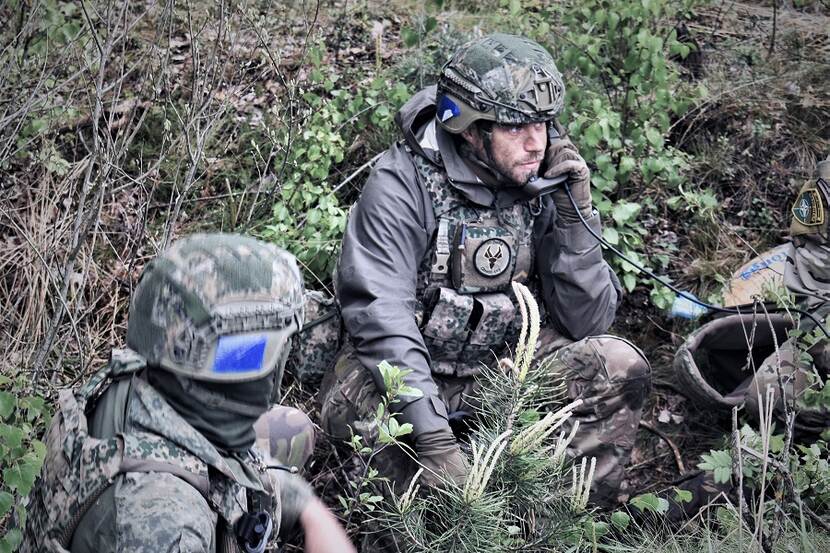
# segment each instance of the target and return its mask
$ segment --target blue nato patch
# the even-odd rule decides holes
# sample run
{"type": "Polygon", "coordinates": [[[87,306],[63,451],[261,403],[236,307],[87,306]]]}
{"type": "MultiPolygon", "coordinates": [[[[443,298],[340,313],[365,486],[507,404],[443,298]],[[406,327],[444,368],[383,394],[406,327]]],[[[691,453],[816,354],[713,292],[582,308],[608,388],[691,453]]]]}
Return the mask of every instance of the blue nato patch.
{"type": "Polygon", "coordinates": [[[459,106],[447,96],[443,95],[439,103],[437,112],[440,121],[445,122],[451,118],[460,116],[461,112],[459,106]]]}
{"type": "Polygon", "coordinates": [[[266,335],[228,335],[219,337],[212,372],[220,374],[258,372],[262,369],[267,339],[266,335]]]}

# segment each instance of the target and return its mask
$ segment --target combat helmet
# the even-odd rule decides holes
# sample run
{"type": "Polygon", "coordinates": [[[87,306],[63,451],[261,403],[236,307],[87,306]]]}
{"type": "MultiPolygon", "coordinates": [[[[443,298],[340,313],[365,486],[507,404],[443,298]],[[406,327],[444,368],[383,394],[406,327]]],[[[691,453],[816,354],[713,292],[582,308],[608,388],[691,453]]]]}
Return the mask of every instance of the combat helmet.
{"type": "Polygon", "coordinates": [[[472,41],[459,48],[442,69],[437,88],[437,118],[440,125],[450,133],[461,133],[472,123],[479,120],[490,121],[500,124],[524,124],[550,121],[562,111],[565,91],[562,77],[549,53],[541,45],[527,38],[505,34],[491,34],[472,41]]]}
{"type": "Polygon", "coordinates": [[[149,366],[156,366],[194,380],[212,382],[245,382],[259,379],[269,374],[287,357],[288,341],[304,323],[302,278],[294,257],[276,246],[246,236],[218,233],[193,235],[177,241],[145,267],[132,299],[128,317],[127,345],[146,359],[149,366]]]}

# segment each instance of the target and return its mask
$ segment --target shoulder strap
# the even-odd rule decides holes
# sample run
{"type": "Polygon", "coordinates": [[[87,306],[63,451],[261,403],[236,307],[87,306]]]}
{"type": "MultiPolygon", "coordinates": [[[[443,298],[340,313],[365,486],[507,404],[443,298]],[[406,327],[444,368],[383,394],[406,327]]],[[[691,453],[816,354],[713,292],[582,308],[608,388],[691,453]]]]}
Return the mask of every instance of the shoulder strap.
{"type": "Polygon", "coordinates": [[[133,374],[143,369],[147,366],[146,361],[142,356],[130,349],[112,349],[110,362],[102,369],[94,375],[74,394],[81,410],[85,410],[88,401],[100,388],[102,384],[108,380],[120,378],[133,374]]]}

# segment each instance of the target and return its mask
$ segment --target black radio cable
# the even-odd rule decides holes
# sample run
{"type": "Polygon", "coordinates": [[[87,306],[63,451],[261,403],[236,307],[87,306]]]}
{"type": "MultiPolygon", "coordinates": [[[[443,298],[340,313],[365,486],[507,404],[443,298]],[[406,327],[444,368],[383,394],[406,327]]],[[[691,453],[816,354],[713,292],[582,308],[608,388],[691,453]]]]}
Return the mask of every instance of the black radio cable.
{"type": "MultiPolygon", "coordinates": [[[[616,255],[630,264],[641,273],[674,292],[679,296],[705,308],[714,311],[732,314],[747,314],[738,309],[712,305],[697,298],[687,292],[683,291],[626,256],[594,231],[586,221],[575,201],[567,182],[563,182],[564,189],[582,224],[597,241],[616,255]]],[[[812,313],[796,308],[774,307],[767,310],[771,312],[795,312],[807,317],[830,339],[830,334],[825,326],[812,313]]]]}

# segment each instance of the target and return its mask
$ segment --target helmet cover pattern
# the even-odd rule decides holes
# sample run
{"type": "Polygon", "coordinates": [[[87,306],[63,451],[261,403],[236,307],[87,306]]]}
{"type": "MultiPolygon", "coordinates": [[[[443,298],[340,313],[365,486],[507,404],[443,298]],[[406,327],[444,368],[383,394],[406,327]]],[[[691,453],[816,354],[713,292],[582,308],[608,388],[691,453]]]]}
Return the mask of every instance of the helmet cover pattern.
{"type": "Polygon", "coordinates": [[[272,372],[288,346],[290,337],[303,325],[303,281],[294,256],[274,245],[240,235],[215,233],[193,235],[177,241],[145,267],[132,299],[128,320],[127,345],[146,358],[149,366],[158,366],[197,380],[223,382],[242,382],[260,378],[272,372]]]}
{"type": "Polygon", "coordinates": [[[452,133],[461,133],[475,120],[485,120],[503,124],[525,124],[552,120],[563,108],[565,91],[562,76],[549,53],[541,45],[527,38],[505,34],[492,34],[469,42],[457,50],[443,68],[438,83],[438,105],[437,118],[442,127],[452,133]]]}

